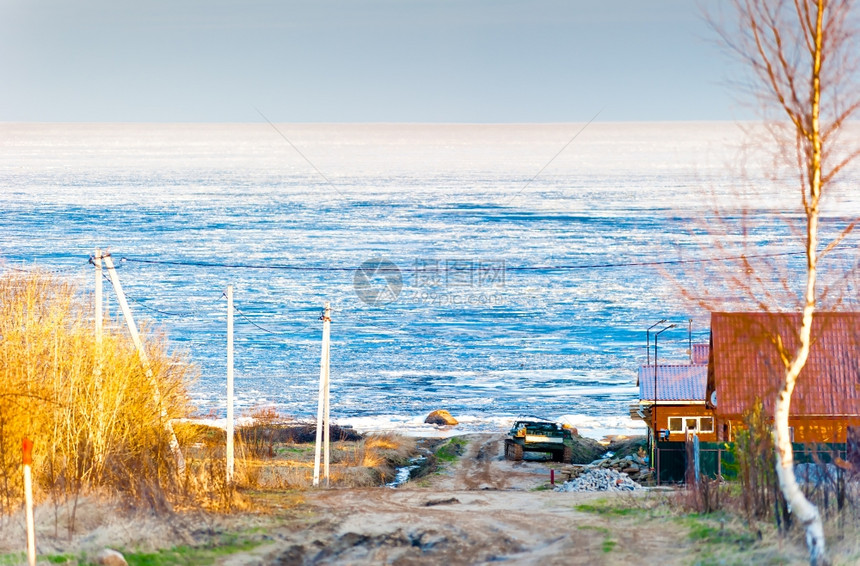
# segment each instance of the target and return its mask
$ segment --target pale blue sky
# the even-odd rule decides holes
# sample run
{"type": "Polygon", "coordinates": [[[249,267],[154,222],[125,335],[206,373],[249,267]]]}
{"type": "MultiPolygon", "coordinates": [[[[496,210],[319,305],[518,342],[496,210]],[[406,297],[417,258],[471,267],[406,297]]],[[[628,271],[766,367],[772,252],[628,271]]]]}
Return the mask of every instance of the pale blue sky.
{"type": "Polygon", "coordinates": [[[256,106],[274,121],[307,122],[568,122],[588,120],[603,107],[600,121],[715,120],[747,118],[724,83],[732,74],[731,64],[715,44],[693,0],[248,0],[0,0],[0,121],[160,121],[259,122],[256,106]]]}

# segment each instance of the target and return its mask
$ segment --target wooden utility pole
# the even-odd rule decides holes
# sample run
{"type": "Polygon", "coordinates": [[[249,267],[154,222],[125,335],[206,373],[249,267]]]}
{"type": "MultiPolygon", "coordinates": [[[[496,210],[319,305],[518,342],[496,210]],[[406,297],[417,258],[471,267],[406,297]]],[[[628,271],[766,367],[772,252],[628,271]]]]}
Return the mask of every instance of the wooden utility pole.
{"type": "Polygon", "coordinates": [[[233,356],[233,285],[229,284],[226,292],[227,302],[227,406],[226,429],[226,480],[229,485],[233,482],[234,468],[234,423],[233,408],[234,400],[233,367],[234,363],[233,356]]]}
{"type": "MultiPolygon", "coordinates": [[[[104,392],[102,371],[103,367],[103,354],[102,350],[104,313],[103,308],[104,303],[103,286],[102,251],[96,247],[93,262],[95,269],[95,297],[94,314],[96,349],[96,361],[94,371],[96,390],[98,401],[98,429],[103,429],[107,417],[104,407],[104,392]]],[[[104,436],[100,434],[94,436],[93,441],[96,447],[94,451],[94,457],[97,463],[96,467],[97,473],[101,473],[104,463],[104,436]]]]}
{"type": "Polygon", "coordinates": [[[95,328],[96,344],[100,347],[102,343],[103,327],[103,321],[104,317],[103,310],[103,281],[102,258],[101,250],[97,248],[95,252],[94,260],[95,270],[95,328]]]}
{"type": "Polygon", "coordinates": [[[325,458],[324,471],[324,477],[328,486],[329,480],[330,441],[329,406],[330,341],[330,319],[331,310],[330,305],[327,301],[324,305],[324,312],[321,318],[323,322],[323,333],[320,372],[320,379],[317,418],[314,473],[313,480],[313,486],[319,486],[321,446],[324,438],[324,454],[325,458]],[[326,429],[323,437],[323,425],[326,429]]]}
{"type": "Polygon", "coordinates": [[[165,426],[170,435],[170,447],[176,460],[178,472],[183,475],[185,468],[185,460],[174,431],[170,420],[166,418],[167,413],[161,402],[159,391],[152,372],[148,357],[145,351],[137,328],[123,291],[110,254],[106,253],[103,257],[108,273],[117,296],[117,300],[127,324],[131,336],[146,374],[155,387],[155,401],[161,410],[161,414],[165,419],[165,426]]]}

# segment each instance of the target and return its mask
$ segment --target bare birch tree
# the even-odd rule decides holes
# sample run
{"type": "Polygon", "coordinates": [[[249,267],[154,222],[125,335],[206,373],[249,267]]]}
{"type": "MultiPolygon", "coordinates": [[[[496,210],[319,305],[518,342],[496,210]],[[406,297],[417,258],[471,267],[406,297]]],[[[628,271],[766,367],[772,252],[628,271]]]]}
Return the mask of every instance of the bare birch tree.
{"type": "MultiPolygon", "coordinates": [[[[784,365],[784,381],[774,405],[774,439],[780,488],[794,516],[804,526],[811,565],[829,564],[820,512],[801,492],[794,473],[794,456],[790,439],[789,416],[792,396],[798,377],[808,358],[811,341],[812,320],[822,293],[818,285],[819,262],[852,231],[855,222],[850,222],[826,242],[820,242],[821,200],[838,181],[839,176],[860,153],[860,149],[844,141],[843,132],[860,109],[860,92],[857,88],[858,46],[857,16],[853,0],[732,0],[731,25],[708,14],[722,41],[751,71],[747,87],[761,105],[767,136],[777,156],[793,170],[798,183],[804,216],[805,280],[800,303],[802,315],[795,348],[777,339],[777,346],[784,365]]],[[[772,179],[786,181],[781,175],[774,174],[772,179]]]]}

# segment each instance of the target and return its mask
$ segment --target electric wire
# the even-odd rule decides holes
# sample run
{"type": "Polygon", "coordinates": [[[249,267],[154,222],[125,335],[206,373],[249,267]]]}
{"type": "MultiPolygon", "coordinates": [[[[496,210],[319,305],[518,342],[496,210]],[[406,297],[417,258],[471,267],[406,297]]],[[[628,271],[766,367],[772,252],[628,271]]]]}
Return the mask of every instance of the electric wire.
{"type": "MultiPolygon", "coordinates": [[[[726,256],[711,258],[702,258],[621,262],[524,266],[505,266],[501,268],[506,272],[570,271],[592,269],[603,269],[633,267],[652,267],[670,265],[725,262],[741,260],[799,256],[805,255],[804,251],[796,252],[778,252],[761,254],[726,256]]],[[[123,262],[201,268],[248,269],[257,270],[279,270],[317,272],[353,272],[361,267],[331,266],[309,266],[277,264],[224,263],[218,262],[147,259],[127,256],[122,258],[123,262]]],[[[424,267],[390,267],[378,266],[376,272],[424,273],[431,272],[463,272],[463,267],[428,268],[424,267]]]]}
{"type": "Polygon", "coordinates": [[[20,268],[9,265],[0,266],[0,271],[4,270],[8,270],[17,272],[30,274],[40,272],[44,273],[59,274],[69,273],[86,268],[87,263],[81,264],[76,264],[65,267],[61,267],[50,269],[36,266],[31,268],[20,268]]]}
{"type": "Polygon", "coordinates": [[[584,124],[564,146],[538,171],[520,190],[506,201],[505,201],[504,205],[508,205],[529,187],[553,161],[560,156],[587,127],[601,114],[605,107],[599,110],[588,122],[584,124]]]}
{"type": "Polygon", "coordinates": [[[300,156],[324,179],[326,183],[342,196],[345,198],[347,197],[338,188],[304,153],[259,109],[255,107],[255,109],[260,115],[293,149],[300,156]]]}
{"type": "MultiPolygon", "coordinates": [[[[210,314],[197,310],[185,312],[171,312],[163,310],[150,306],[138,299],[128,294],[127,288],[122,291],[127,300],[145,309],[165,316],[182,318],[187,319],[193,319],[197,318],[210,317],[210,314]]],[[[102,276],[108,283],[112,285],[112,282],[110,278],[107,274],[103,273],[102,276]]]]}
{"type": "MultiPolygon", "coordinates": [[[[270,329],[262,326],[255,322],[239,309],[234,301],[233,308],[236,313],[248,323],[267,334],[278,335],[290,335],[297,334],[301,332],[305,332],[308,330],[309,326],[289,331],[279,331],[270,329]]],[[[226,294],[223,292],[221,298],[226,298],[226,294]]]]}

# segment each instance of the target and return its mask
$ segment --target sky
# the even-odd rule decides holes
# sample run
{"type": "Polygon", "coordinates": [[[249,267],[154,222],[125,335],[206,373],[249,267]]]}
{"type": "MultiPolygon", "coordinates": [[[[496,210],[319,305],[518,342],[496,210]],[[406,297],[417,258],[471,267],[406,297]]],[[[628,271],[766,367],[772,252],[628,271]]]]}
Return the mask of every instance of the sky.
{"type": "Polygon", "coordinates": [[[736,69],[714,39],[694,0],[75,0],[0,0],[0,121],[141,122],[258,122],[262,117],[283,122],[451,122],[481,123],[552,122],[614,121],[729,120],[746,118],[727,83],[736,69]]]}

